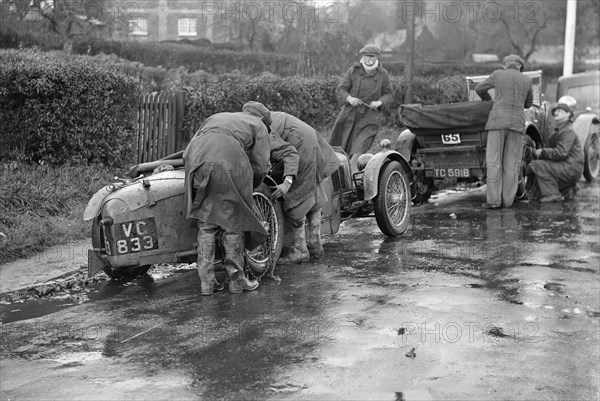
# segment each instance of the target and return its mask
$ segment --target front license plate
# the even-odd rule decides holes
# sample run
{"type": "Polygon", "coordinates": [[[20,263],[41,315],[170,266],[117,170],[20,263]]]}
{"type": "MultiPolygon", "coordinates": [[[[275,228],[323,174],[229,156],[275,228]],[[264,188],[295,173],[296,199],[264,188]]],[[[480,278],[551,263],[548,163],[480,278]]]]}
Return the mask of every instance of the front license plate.
{"type": "Polygon", "coordinates": [[[460,134],[456,133],[452,134],[445,134],[441,135],[442,143],[448,145],[455,144],[459,144],[461,143],[460,134]]]}
{"type": "Polygon", "coordinates": [[[136,220],[115,224],[114,230],[115,236],[115,250],[116,254],[121,254],[134,253],[156,249],[158,249],[158,236],[156,226],[155,217],[136,220]]]}
{"type": "Polygon", "coordinates": [[[439,178],[457,178],[470,177],[470,168],[450,168],[448,169],[434,169],[434,177],[439,178]]]}

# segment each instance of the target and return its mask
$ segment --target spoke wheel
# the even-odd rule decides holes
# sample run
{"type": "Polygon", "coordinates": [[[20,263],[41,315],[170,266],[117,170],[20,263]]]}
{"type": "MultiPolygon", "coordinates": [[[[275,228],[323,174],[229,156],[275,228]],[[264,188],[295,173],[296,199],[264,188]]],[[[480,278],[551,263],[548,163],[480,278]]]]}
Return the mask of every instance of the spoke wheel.
{"type": "Polygon", "coordinates": [[[255,215],[268,232],[268,237],[263,243],[253,250],[246,249],[246,260],[249,267],[253,274],[261,276],[267,272],[270,267],[274,266],[281,252],[283,243],[283,216],[280,203],[273,203],[268,195],[270,189],[264,185],[259,188],[259,191],[253,193],[253,204],[252,208],[255,215]]]}
{"type": "Polygon", "coordinates": [[[405,172],[401,164],[396,161],[389,161],[382,169],[378,182],[378,193],[374,200],[374,208],[377,223],[382,233],[389,237],[395,237],[401,235],[406,229],[408,225],[411,206],[411,195],[409,183],[405,172]]]}
{"type": "Polygon", "coordinates": [[[584,147],[584,176],[587,182],[591,182],[598,178],[600,171],[600,162],[599,158],[600,150],[599,138],[600,134],[600,125],[594,123],[590,128],[584,147]]]}

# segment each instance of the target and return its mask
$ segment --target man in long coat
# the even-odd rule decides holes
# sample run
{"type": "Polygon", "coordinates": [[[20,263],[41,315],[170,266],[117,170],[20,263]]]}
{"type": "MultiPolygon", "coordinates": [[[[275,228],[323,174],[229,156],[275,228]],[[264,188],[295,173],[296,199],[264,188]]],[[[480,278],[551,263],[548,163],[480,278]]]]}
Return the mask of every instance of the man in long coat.
{"type": "Polygon", "coordinates": [[[362,48],[359,53],[360,61],[348,69],[337,89],[338,97],[344,104],[342,109],[338,116],[334,125],[329,143],[333,146],[340,146],[347,154],[353,160],[370,149],[379,129],[380,121],[380,110],[391,107],[393,102],[393,88],[388,73],[380,64],[378,58],[380,50],[376,45],[369,44],[362,48]]]}
{"type": "Polygon", "coordinates": [[[484,101],[492,99],[487,90],[494,89],[495,93],[494,103],[485,128],[488,132],[486,151],[487,188],[487,202],[482,205],[484,208],[495,209],[512,206],[517,191],[519,171],[522,162],[525,122],[525,116],[524,109],[531,107],[533,102],[532,79],[522,73],[524,62],[519,56],[509,55],[503,59],[504,69],[495,71],[486,79],[476,86],[475,91],[484,101]]]}
{"type": "Polygon", "coordinates": [[[536,149],[534,154],[536,159],[531,162],[528,167],[534,174],[539,192],[541,202],[551,202],[563,200],[563,194],[565,200],[573,199],[577,191],[577,184],[583,172],[584,156],[582,147],[573,129],[573,110],[567,104],[557,104],[552,108],[551,112],[555,119],[555,126],[553,135],[549,137],[548,146],[542,149],[536,149]]]}
{"type": "MultiPolygon", "coordinates": [[[[225,267],[230,277],[229,289],[230,293],[240,293],[244,290],[255,290],[259,283],[250,280],[243,274],[244,260],[243,256],[245,240],[244,232],[249,232],[266,237],[267,232],[252,212],[252,196],[253,188],[259,186],[270,167],[270,144],[269,131],[271,122],[270,111],[263,105],[253,101],[246,111],[234,113],[218,113],[206,119],[187,147],[183,155],[186,172],[185,176],[187,207],[187,216],[197,220],[198,230],[198,271],[201,282],[201,295],[209,295],[222,288],[214,276],[215,241],[217,234],[222,233],[226,261],[225,267]]],[[[297,151],[287,143],[288,151],[297,157],[297,151]]]]}
{"type": "Polygon", "coordinates": [[[327,199],[326,195],[322,186],[322,181],[331,175],[339,168],[340,162],[333,149],[317,132],[314,128],[292,115],[282,112],[271,112],[272,121],[271,130],[280,135],[282,139],[295,147],[299,155],[298,172],[294,180],[286,177],[289,187],[283,206],[286,222],[293,232],[294,243],[284,249],[283,256],[279,259],[278,264],[288,264],[308,261],[310,257],[321,258],[323,251],[320,237],[321,219],[321,206],[327,199]],[[308,239],[305,233],[305,218],[308,225],[308,239]]]}

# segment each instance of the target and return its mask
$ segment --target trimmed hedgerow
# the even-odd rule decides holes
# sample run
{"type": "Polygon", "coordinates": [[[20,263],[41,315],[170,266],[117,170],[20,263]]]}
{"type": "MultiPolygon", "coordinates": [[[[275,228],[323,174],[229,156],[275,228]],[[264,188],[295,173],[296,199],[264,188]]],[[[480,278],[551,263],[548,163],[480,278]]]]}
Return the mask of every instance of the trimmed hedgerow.
{"type": "Polygon", "coordinates": [[[23,57],[17,56],[0,59],[0,113],[4,116],[0,121],[0,134],[2,141],[0,148],[0,159],[16,160],[31,163],[44,163],[59,165],[68,162],[76,164],[97,162],[109,165],[120,165],[131,161],[135,119],[139,94],[138,86],[135,80],[116,70],[80,60],[65,58],[47,58],[42,53],[23,57]]]}

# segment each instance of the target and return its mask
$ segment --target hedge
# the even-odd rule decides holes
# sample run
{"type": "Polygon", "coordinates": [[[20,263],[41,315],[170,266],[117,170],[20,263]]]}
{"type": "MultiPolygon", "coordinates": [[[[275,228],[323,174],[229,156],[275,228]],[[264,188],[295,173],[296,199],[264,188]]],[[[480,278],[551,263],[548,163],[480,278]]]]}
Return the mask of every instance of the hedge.
{"type": "Polygon", "coordinates": [[[83,53],[93,55],[101,53],[113,54],[126,59],[143,63],[148,66],[159,66],[169,69],[184,67],[191,71],[203,70],[210,73],[219,74],[237,71],[245,74],[258,75],[267,71],[287,76],[296,74],[297,60],[296,55],[283,55],[274,53],[246,52],[207,49],[187,44],[151,42],[113,41],[88,39],[76,42],[74,49],[77,53],[83,53]]]}
{"type": "Polygon", "coordinates": [[[23,56],[16,56],[0,59],[0,114],[4,115],[0,122],[0,159],[16,160],[31,163],[45,163],[57,165],[67,162],[78,164],[99,162],[111,166],[131,162],[134,127],[139,91],[136,81],[123,73],[97,64],[69,58],[51,59],[41,54],[23,56]]]}

